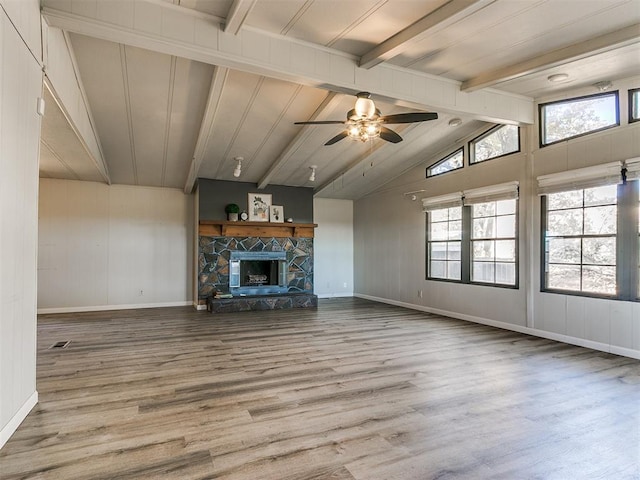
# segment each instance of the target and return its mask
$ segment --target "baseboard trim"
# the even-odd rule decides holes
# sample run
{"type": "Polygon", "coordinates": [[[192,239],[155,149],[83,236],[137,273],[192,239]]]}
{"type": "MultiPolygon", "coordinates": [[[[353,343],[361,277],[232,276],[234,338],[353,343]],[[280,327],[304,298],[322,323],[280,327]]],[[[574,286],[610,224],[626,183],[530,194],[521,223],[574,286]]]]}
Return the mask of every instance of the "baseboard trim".
{"type": "Polygon", "coordinates": [[[354,296],[353,292],[342,292],[338,293],[331,293],[317,294],[318,299],[319,298],[345,298],[352,297],[354,296]]]}
{"type": "Polygon", "coordinates": [[[380,297],[363,294],[355,293],[355,297],[402,307],[425,312],[449,317],[522,333],[547,339],[600,351],[628,357],[636,359],[640,359],[640,351],[589,340],[537,329],[465,314],[438,309],[380,297]]]}
{"type": "Polygon", "coordinates": [[[2,448],[17,429],[33,408],[38,402],[38,393],[36,390],[27,400],[18,411],[0,431],[0,449],[2,448]]]}
{"type": "Polygon", "coordinates": [[[120,310],[134,309],[153,308],[185,306],[189,306],[193,305],[193,301],[180,301],[178,302],[167,302],[147,304],[106,305],[98,306],[63,307],[49,308],[37,308],[37,314],[72,313],[91,312],[99,311],[120,310]]]}

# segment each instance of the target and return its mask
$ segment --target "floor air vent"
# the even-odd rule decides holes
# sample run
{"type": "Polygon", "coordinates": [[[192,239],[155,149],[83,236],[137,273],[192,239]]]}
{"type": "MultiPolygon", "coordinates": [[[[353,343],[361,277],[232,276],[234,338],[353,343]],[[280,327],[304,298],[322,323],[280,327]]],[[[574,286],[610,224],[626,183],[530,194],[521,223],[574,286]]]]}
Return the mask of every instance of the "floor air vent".
{"type": "Polygon", "coordinates": [[[70,341],[60,341],[58,342],[57,342],[50,347],[48,348],[53,349],[61,349],[65,348],[69,345],[70,341]]]}

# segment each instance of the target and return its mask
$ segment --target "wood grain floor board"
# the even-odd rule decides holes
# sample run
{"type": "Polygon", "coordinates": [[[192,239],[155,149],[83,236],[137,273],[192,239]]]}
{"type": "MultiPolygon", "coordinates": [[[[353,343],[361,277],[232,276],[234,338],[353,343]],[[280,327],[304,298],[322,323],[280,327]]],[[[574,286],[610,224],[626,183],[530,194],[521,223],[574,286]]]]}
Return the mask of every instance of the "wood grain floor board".
{"type": "Polygon", "coordinates": [[[184,307],[39,316],[37,389],[41,400],[0,453],[0,480],[31,479],[63,480],[150,479],[304,480],[555,479],[640,480],[640,361],[480,325],[358,299],[320,300],[318,310],[301,309],[214,315],[184,307]],[[71,340],[66,349],[49,349],[55,342],[71,340]]]}

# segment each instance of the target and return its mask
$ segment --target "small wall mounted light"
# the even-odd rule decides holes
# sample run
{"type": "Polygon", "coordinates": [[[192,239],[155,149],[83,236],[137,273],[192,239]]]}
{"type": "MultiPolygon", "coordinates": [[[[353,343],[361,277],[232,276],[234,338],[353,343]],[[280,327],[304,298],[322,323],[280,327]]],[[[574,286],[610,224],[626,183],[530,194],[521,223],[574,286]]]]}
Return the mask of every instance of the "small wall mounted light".
{"type": "Polygon", "coordinates": [[[315,180],[317,166],[315,165],[313,165],[309,167],[311,171],[310,175],[308,179],[310,182],[314,182],[315,180]]]}
{"type": "Polygon", "coordinates": [[[234,161],[235,159],[237,162],[237,164],[233,172],[233,176],[237,178],[241,175],[242,169],[242,160],[245,158],[241,157],[234,157],[234,161]]]}
{"type": "Polygon", "coordinates": [[[603,92],[611,88],[613,85],[611,81],[601,81],[594,84],[593,85],[598,91],[603,92]]]}

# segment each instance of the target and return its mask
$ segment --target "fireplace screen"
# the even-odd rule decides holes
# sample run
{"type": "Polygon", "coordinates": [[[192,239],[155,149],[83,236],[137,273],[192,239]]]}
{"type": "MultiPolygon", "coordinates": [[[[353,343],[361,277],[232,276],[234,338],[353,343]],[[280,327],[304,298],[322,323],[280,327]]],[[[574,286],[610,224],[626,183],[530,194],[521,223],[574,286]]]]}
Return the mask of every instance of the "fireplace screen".
{"type": "Polygon", "coordinates": [[[235,295],[255,295],[287,292],[287,271],[286,252],[249,252],[233,251],[230,257],[230,292],[235,295]]]}

